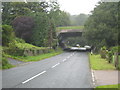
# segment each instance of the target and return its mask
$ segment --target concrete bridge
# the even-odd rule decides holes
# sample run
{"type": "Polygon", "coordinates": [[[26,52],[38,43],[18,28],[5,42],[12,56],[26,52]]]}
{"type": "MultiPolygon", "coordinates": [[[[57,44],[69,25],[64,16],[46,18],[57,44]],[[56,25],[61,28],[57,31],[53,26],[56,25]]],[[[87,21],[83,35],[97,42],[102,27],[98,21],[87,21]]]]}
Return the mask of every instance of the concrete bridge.
{"type": "Polygon", "coordinates": [[[61,31],[57,33],[59,41],[59,45],[63,48],[66,48],[65,43],[64,43],[67,38],[70,37],[79,37],[77,36],[81,37],[83,32],[85,32],[81,29],[69,29],[65,30],[61,30],[61,31]]]}

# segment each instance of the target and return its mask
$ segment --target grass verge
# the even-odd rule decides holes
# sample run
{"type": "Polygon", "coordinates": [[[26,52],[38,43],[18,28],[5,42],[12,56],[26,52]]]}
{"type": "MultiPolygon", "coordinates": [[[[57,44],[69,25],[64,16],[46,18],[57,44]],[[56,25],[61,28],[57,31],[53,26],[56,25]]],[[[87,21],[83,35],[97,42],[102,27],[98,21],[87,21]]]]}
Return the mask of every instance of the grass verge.
{"type": "Polygon", "coordinates": [[[91,67],[93,70],[115,70],[115,69],[114,65],[107,63],[109,62],[105,60],[107,59],[103,59],[99,56],[101,55],[93,55],[95,54],[91,55],[89,53],[91,67]]]}
{"type": "Polygon", "coordinates": [[[119,88],[120,90],[120,84],[116,84],[114,85],[110,85],[98,86],[95,88],[119,88]]]}
{"type": "Polygon", "coordinates": [[[7,55],[7,57],[8,57],[22,61],[27,62],[33,61],[37,61],[41,60],[54,56],[62,53],[64,51],[55,51],[48,53],[35,56],[25,56],[27,57],[21,56],[13,56],[7,55]]]}

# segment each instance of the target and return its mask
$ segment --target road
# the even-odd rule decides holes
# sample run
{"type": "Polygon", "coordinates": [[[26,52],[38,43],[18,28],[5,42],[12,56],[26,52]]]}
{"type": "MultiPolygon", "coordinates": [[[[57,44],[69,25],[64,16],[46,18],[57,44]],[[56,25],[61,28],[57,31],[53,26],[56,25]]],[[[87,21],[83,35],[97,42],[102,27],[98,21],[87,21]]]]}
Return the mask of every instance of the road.
{"type": "Polygon", "coordinates": [[[3,82],[3,88],[91,88],[93,87],[92,83],[91,72],[89,65],[89,63],[88,56],[86,52],[65,52],[61,54],[47,59],[36,62],[34,62],[24,65],[10,69],[6,70],[3,70],[2,74],[3,82]]]}

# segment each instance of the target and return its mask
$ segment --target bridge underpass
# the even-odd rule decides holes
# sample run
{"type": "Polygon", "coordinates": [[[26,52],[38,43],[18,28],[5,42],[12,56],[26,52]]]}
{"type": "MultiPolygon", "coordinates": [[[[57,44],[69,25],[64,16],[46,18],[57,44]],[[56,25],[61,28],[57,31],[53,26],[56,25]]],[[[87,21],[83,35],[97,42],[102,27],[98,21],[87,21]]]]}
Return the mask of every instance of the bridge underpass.
{"type": "MultiPolygon", "coordinates": [[[[68,45],[66,45],[70,42],[66,39],[70,38],[73,38],[77,37],[81,38],[83,33],[83,30],[77,29],[78,30],[74,29],[70,29],[72,30],[62,30],[58,33],[59,45],[64,49],[68,48],[68,45]]],[[[80,42],[80,41],[81,40],[77,41],[80,42]]],[[[74,40],[75,40],[76,39],[74,39],[74,40]]]]}

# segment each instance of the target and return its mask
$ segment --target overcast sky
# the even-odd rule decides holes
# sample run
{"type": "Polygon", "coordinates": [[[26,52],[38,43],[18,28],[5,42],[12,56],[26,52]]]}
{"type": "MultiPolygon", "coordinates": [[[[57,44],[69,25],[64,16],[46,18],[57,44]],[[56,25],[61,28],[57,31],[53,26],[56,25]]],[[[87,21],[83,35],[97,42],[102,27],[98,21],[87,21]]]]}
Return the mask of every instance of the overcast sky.
{"type": "Polygon", "coordinates": [[[58,0],[59,4],[60,4],[61,10],[63,10],[70,13],[72,15],[77,15],[81,13],[87,14],[91,13],[89,12],[92,11],[97,3],[97,2],[101,0],[58,0]]]}

